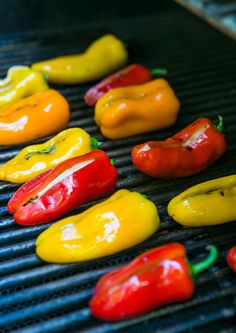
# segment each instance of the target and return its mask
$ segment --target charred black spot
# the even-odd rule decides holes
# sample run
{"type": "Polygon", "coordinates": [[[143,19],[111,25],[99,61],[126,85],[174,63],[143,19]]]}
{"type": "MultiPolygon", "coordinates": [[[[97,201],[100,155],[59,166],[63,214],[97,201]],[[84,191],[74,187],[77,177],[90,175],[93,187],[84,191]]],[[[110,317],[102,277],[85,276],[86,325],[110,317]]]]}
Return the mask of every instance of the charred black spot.
{"type": "Polygon", "coordinates": [[[221,196],[224,196],[224,191],[221,191],[219,192],[221,196]]]}
{"type": "Polygon", "coordinates": [[[192,151],[192,147],[188,146],[187,145],[186,150],[191,151],[192,151]]]}

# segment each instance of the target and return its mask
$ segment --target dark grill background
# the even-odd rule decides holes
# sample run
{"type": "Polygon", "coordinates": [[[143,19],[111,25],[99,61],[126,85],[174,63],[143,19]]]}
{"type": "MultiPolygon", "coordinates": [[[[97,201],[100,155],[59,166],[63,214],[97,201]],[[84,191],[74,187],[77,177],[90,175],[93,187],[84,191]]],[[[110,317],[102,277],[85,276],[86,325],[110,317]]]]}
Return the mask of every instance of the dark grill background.
{"type": "MultiPolygon", "coordinates": [[[[236,48],[234,43],[226,37],[190,14],[176,6],[175,10],[131,19],[119,19],[85,25],[79,28],[44,32],[6,35],[1,37],[0,58],[0,75],[4,76],[9,66],[21,64],[28,65],[36,61],[62,54],[80,52],[94,39],[108,32],[114,33],[128,43],[131,63],[141,63],[149,67],[163,67],[168,69],[168,78],[181,101],[182,105],[177,123],[173,127],[161,131],[122,140],[109,141],[102,138],[93,120],[93,111],[83,104],[83,94],[91,85],[56,87],[69,101],[72,112],[70,126],[83,128],[103,142],[103,148],[116,162],[120,176],[117,188],[126,188],[144,193],[157,204],[161,219],[161,227],[157,233],[145,242],[133,248],[110,257],[79,264],[65,265],[52,265],[41,262],[35,255],[34,242],[39,233],[47,228],[49,224],[39,226],[23,228],[16,225],[6,211],[6,203],[16,189],[16,185],[1,183],[0,188],[0,258],[1,262],[0,269],[0,332],[34,333],[49,332],[130,332],[198,332],[205,333],[214,332],[229,333],[236,332],[236,322],[234,317],[236,312],[236,278],[225,263],[226,250],[235,243],[236,224],[232,223],[210,228],[183,229],[166,215],[166,205],[172,197],[189,187],[199,182],[234,173],[236,160],[235,123],[236,88],[235,84],[236,66],[236,48]],[[141,317],[121,323],[103,323],[92,318],[89,313],[88,302],[97,279],[105,272],[121,264],[125,263],[144,250],[171,241],[181,241],[187,246],[190,259],[201,260],[204,256],[205,246],[210,243],[217,245],[220,251],[220,257],[216,264],[196,279],[197,285],[195,297],[189,301],[163,307],[141,317]],[[131,163],[130,150],[134,145],[150,139],[163,139],[173,134],[200,116],[209,117],[215,122],[219,113],[225,118],[225,131],[229,147],[224,157],[203,173],[189,178],[167,181],[152,179],[136,171],[131,163]]],[[[0,162],[4,162],[15,155],[24,145],[12,147],[1,147],[0,162]]],[[[70,214],[79,212],[92,204],[80,208],[70,214]]],[[[36,142],[44,142],[45,138],[36,142]]]]}

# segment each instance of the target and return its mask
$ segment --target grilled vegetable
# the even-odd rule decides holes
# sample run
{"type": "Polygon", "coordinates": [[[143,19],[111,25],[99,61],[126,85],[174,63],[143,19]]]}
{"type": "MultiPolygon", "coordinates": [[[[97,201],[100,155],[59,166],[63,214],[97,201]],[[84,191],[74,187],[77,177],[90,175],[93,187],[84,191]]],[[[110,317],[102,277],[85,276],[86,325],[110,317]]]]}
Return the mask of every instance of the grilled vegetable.
{"type": "Polygon", "coordinates": [[[226,259],[227,259],[227,262],[231,269],[236,273],[236,245],[234,246],[228,251],[226,259]]]}

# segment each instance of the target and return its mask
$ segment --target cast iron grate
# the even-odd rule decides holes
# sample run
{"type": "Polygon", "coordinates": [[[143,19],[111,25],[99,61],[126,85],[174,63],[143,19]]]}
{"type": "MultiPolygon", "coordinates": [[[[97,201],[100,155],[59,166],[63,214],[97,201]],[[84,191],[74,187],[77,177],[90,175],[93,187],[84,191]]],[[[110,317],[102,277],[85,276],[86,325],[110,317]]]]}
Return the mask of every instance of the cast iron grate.
{"type": "MultiPolygon", "coordinates": [[[[93,121],[93,110],[83,104],[83,94],[90,85],[57,87],[69,100],[72,112],[70,127],[82,127],[104,142],[103,148],[116,162],[120,177],[117,188],[127,188],[147,194],[158,206],[162,223],[160,230],[147,241],[133,248],[110,257],[79,264],[67,265],[51,265],[42,263],[34,254],[34,242],[37,235],[49,225],[24,228],[16,226],[6,211],[6,202],[18,186],[5,183],[0,184],[0,277],[0,333],[15,332],[19,333],[80,332],[92,333],[119,332],[173,332],[230,333],[235,332],[236,296],[236,278],[225,263],[226,250],[235,243],[236,224],[232,223],[210,228],[183,229],[169,218],[166,213],[166,206],[170,198],[193,184],[217,177],[234,173],[236,160],[235,147],[236,117],[235,113],[236,91],[235,81],[236,71],[236,47],[233,42],[193,16],[176,6],[174,10],[138,18],[113,20],[65,30],[2,36],[0,50],[0,74],[5,76],[7,67],[18,64],[28,65],[33,62],[60,54],[81,52],[92,40],[103,34],[113,32],[129,44],[130,62],[143,64],[151,68],[157,66],[168,68],[168,78],[181,100],[182,106],[178,121],[172,128],[123,140],[110,141],[103,139],[93,121]],[[169,241],[181,241],[188,247],[190,257],[201,260],[206,244],[215,243],[220,248],[220,257],[216,264],[197,279],[197,288],[195,297],[191,301],[166,306],[138,318],[120,323],[106,323],[100,322],[91,317],[88,307],[88,300],[97,279],[106,271],[126,262],[144,250],[169,241]],[[215,121],[220,113],[225,119],[225,132],[230,147],[223,158],[202,174],[179,180],[164,181],[152,179],[136,171],[131,163],[130,152],[133,145],[148,139],[164,139],[182,128],[200,116],[206,116],[215,121]]],[[[0,163],[4,162],[17,153],[23,145],[12,147],[0,147],[0,163]]],[[[71,213],[79,212],[90,205],[85,205],[71,213]]]]}

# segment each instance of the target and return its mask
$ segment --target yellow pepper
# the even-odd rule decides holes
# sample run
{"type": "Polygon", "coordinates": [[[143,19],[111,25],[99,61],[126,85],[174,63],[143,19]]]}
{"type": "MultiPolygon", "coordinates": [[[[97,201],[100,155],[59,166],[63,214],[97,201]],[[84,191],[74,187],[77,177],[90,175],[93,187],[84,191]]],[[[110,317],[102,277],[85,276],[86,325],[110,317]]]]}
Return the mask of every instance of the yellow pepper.
{"type": "Polygon", "coordinates": [[[216,225],[236,220],[236,174],[212,180],[194,186],[188,189],[171,200],[168,205],[168,213],[173,219],[182,225],[192,227],[216,225]]]}
{"type": "Polygon", "coordinates": [[[62,56],[40,62],[32,65],[33,69],[41,71],[48,76],[49,82],[63,84],[72,84],[88,82],[102,78],[111,72],[126,64],[128,58],[128,54],[121,40],[113,35],[104,35],[104,36],[94,41],[87,49],[84,53],[72,55],[62,56]]]}
{"type": "Polygon", "coordinates": [[[37,93],[48,89],[48,86],[42,74],[37,71],[30,68],[26,66],[13,66],[8,70],[6,79],[0,80],[0,108],[4,106],[8,105],[15,101],[20,99],[37,93]]]}
{"type": "Polygon", "coordinates": [[[80,128],[71,128],[61,132],[51,139],[44,143],[26,147],[17,155],[12,159],[2,166],[0,168],[0,180],[9,181],[15,183],[23,183],[33,178],[39,174],[55,166],[68,159],[82,155],[98,147],[96,139],[90,137],[87,132],[80,128]]]}
{"type": "Polygon", "coordinates": [[[152,235],[158,228],[160,222],[156,206],[141,194],[137,192],[131,192],[127,190],[119,190],[106,200],[95,205],[82,213],[62,220],[54,224],[40,235],[36,241],[36,251],[38,256],[42,259],[48,262],[59,263],[67,263],[85,261],[113,254],[133,246],[143,241],[152,235]]]}
{"type": "Polygon", "coordinates": [[[173,125],[176,120],[180,105],[179,101],[175,95],[175,93],[166,80],[162,79],[157,79],[142,85],[118,88],[112,90],[108,92],[99,99],[95,108],[95,120],[101,131],[105,137],[113,139],[122,138],[150,131],[157,130],[173,125]]]}

